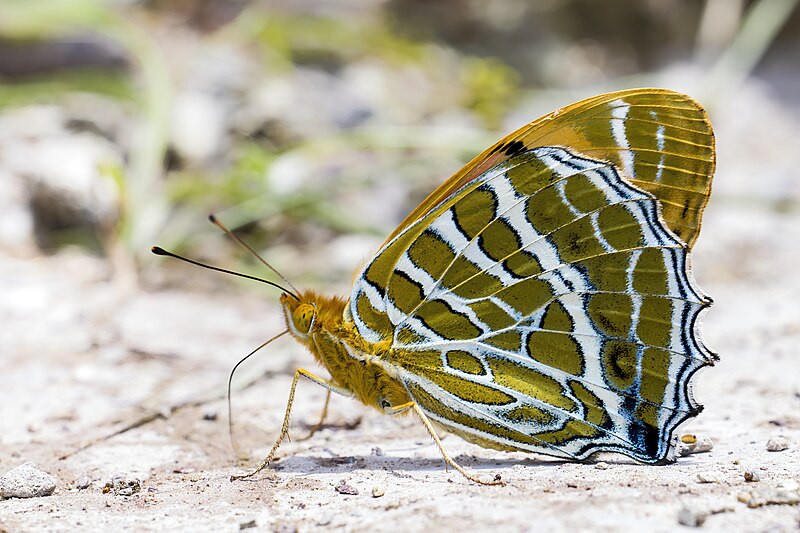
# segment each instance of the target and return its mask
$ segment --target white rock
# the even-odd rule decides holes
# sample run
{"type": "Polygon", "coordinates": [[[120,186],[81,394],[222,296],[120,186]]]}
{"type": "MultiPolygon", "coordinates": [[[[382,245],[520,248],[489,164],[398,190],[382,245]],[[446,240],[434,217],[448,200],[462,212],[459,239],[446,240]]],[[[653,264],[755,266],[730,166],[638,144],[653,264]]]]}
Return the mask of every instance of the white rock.
{"type": "Polygon", "coordinates": [[[681,456],[687,456],[693,454],[707,452],[711,451],[714,446],[712,439],[705,435],[700,435],[696,436],[687,434],[682,437],[679,452],[681,456]]]}
{"type": "Polygon", "coordinates": [[[685,526],[692,527],[701,527],[705,521],[708,515],[706,512],[695,510],[684,507],[678,512],[678,523],[685,526]]]}
{"type": "Polygon", "coordinates": [[[712,450],[714,446],[712,439],[706,435],[699,435],[696,443],[694,446],[693,453],[697,453],[708,452],[712,450]]]}
{"type": "Polygon", "coordinates": [[[771,452],[778,452],[783,451],[789,448],[789,441],[787,437],[779,435],[769,439],[766,444],[766,449],[771,452]]]}
{"type": "Polygon", "coordinates": [[[720,483],[720,478],[716,473],[710,472],[701,472],[697,474],[697,483],[720,483]]]}
{"type": "Polygon", "coordinates": [[[56,485],[56,481],[54,477],[47,473],[37,468],[34,463],[29,462],[12,469],[0,478],[0,498],[29,498],[47,496],[51,495],[55,489],[56,485]]]}

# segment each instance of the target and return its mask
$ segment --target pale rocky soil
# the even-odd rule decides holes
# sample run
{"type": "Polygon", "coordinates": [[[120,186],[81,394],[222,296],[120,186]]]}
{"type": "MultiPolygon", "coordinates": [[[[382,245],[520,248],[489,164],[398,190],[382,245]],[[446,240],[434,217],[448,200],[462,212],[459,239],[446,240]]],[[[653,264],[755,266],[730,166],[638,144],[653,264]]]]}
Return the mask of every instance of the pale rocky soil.
{"type": "MultiPolygon", "coordinates": [[[[716,303],[705,316],[703,331],[708,345],[720,354],[720,363],[697,376],[695,394],[706,410],[682,430],[711,437],[715,448],[665,467],[640,466],[620,457],[605,458],[608,468],[484,450],[451,436],[443,440],[448,451],[465,467],[487,478],[502,474],[506,487],[479,487],[444,469],[438,452],[419,423],[411,417],[393,419],[334,397],[328,424],[313,439],[283,444],[276,465],[251,481],[230,483],[229,476],[240,471],[229,443],[223,385],[233,363],[282,327],[274,293],[244,285],[252,293],[178,292],[151,288],[125,290],[103,261],[70,251],[46,258],[1,252],[0,268],[0,475],[30,460],[57,479],[56,492],[50,497],[0,500],[0,531],[189,530],[234,531],[252,526],[259,531],[308,531],[324,528],[357,531],[505,530],[511,531],[672,531],[680,529],[679,515],[705,519],[702,528],[711,531],[796,531],[800,526],[798,505],[770,505],[753,509],[738,500],[742,493],[769,493],[780,485],[796,492],[800,476],[800,192],[797,151],[786,147],[796,135],[797,118],[762,101],[763,107],[721,103],[713,116],[718,134],[720,163],[713,196],[693,259],[695,278],[716,303]],[[103,492],[103,485],[116,476],[141,480],[141,491],[129,496],[103,492]],[[776,435],[788,437],[788,450],[769,453],[765,443],[776,435]],[[342,480],[359,494],[341,494],[335,488],[342,480]],[[761,481],[746,483],[744,470],[756,471],[761,481]],[[91,483],[80,491],[75,483],[87,475],[91,483]]],[[[259,354],[235,381],[241,386],[263,374],[253,385],[233,393],[233,411],[241,447],[254,451],[248,465],[258,460],[276,437],[294,368],[311,368],[310,357],[288,340],[280,340],[259,354]]],[[[292,435],[300,438],[317,419],[325,392],[302,382],[295,402],[292,435]]],[[[150,269],[168,268],[157,261],[150,269]]]]}

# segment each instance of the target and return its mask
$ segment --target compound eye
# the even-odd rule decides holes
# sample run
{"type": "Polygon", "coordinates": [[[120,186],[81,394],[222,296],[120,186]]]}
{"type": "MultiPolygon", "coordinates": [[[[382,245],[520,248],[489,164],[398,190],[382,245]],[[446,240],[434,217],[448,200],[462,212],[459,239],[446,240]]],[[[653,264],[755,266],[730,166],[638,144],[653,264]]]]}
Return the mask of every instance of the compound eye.
{"type": "Polygon", "coordinates": [[[314,306],[307,304],[301,304],[293,311],[293,320],[295,328],[302,333],[309,333],[313,320],[315,311],[314,306]]]}

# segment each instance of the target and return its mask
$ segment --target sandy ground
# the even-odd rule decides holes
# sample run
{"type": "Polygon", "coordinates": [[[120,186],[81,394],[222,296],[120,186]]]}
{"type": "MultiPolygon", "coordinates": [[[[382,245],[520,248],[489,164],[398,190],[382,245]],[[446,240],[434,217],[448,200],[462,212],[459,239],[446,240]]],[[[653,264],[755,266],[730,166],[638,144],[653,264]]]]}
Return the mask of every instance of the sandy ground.
{"type": "MultiPolygon", "coordinates": [[[[605,458],[605,465],[564,463],[538,456],[492,452],[448,436],[443,445],[463,466],[488,478],[500,473],[507,486],[480,487],[445,469],[435,446],[415,418],[389,418],[346,399],[333,398],[328,424],[311,439],[283,444],[276,464],[251,481],[230,483],[229,476],[240,471],[229,442],[223,384],[233,363],[281,327],[273,293],[259,290],[250,295],[120,290],[104,262],[71,252],[32,259],[0,254],[0,475],[30,460],[57,479],[52,497],[0,500],[0,532],[129,530],[304,531],[326,528],[353,531],[421,531],[501,528],[505,531],[619,531],[623,526],[646,531],[673,531],[696,519],[709,531],[796,531],[800,526],[798,505],[749,506],[740,500],[796,491],[800,476],[800,268],[800,215],[794,203],[786,210],[772,200],[782,193],[769,170],[757,176],[742,168],[721,164],[715,191],[693,259],[695,278],[716,303],[705,316],[704,337],[722,360],[697,377],[695,395],[707,408],[682,431],[711,437],[715,448],[665,467],[643,467],[618,456],[605,458]],[[141,481],[141,490],[129,496],[102,489],[114,476],[141,481]],[[788,437],[788,450],[767,452],[766,441],[777,436],[788,437]],[[755,472],[761,481],[745,482],[744,471],[755,472]],[[772,193],[759,197],[763,183],[772,193]]],[[[287,339],[266,348],[237,378],[233,404],[237,436],[255,464],[276,437],[294,368],[310,365],[310,357],[287,339]]],[[[318,418],[325,392],[303,382],[296,399],[292,435],[300,438],[318,418]]],[[[720,161],[740,148],[720,136],[720,161]]],[[[736,131],[736,118],[731,118],[718,131],[736,131]]]]}

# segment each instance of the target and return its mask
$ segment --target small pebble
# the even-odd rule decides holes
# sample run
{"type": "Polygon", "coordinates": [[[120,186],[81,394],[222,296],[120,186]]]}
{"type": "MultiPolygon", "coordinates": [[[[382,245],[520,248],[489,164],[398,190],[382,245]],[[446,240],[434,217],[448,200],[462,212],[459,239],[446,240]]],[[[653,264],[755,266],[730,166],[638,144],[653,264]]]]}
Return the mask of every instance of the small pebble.
{"type": "Polygon", "coordinates": [[[756,471],[752,470],[745,470],[743,474],[745,482],[756,482],[760,481],[760,476],[756,471]]]}
{"type": "Polygon", "coordinates": [[[54,477],[47,473],[37,468],[33,462],[27,462],[9,471],[0,478],[0,499],[7,498],[28,498],[48,496],[54,492],[56,485],[56,481],[54,477]]]}
{"type": "Polygon", "coordinates": [[[783,451],[789,448],[789,441],[787,437],[779,435],[769,439],[766,444],[766,449],[771,452],[778,452],[783,451]]]}
{"type": "Polygon", "coordinates": [[[599,462],[595,464],[594,467],[599,470],[606,470],[609,468],[609,464],[605,462],[599,462]]]}
{"type": "Polygon", "coordinates": [[[206,421],[216,421],[218,417],[218,414],[216,410],[212,409],[208,408],[210,409],[207,409],[203,412],[202,419],[206,421]]]}
{"type": "Polygon", "coordinates": [[[712,450],[714,446],[712,439],[705,435],[701,435],[698,439],[694,447],[693,453],[699,453],[708,452],[712,450]]]}
{"type": "Polygon", "coordinates": [[[81,490],[85,489],[89,487],[91,483],[91,479],[88,474],[83,473],[76,481],[75,485],[77,489],[81,490]]]}
{"type": "Polygon", "coordinates": [[[373,498],[379,498],[383,496],[384,496],[385,492],[383,488],[379,486],[374,486],[372,489],[371,493],[373,498]]]}
{"type": "Polygon", "coordinates": [[[256,520],[251,520],[244,522],[240,522],[239,526],[239,530],[243,530],[248,529],[255,528],[257,524],[256,525],[256,520]]]}
{"type": "Polygon", "coordinates": [[[384,454],[383,450],[380,447],[376,446],[371,449],[371,451],[372,455],[377,456],[383,456],[384,454]]]}
{"type": "Polygon", "coordinates": [[[141,482],[137,479],[126,479],[122,476],[114,476],[111,481],[105,483],[103,487],[102,492],[105,494],[112,492],[116,495],[123,496],[130,496],[141,491],[141,482]]]}
{"type": "Polygon", "coordinates": [[[690,509],[685,507],[678,512],[678,523],[685,526],[692,527],[701,527],[705,521],[709,513],[690,509]]]}
{"type": "Polygon", "coordinates": [[[712,439],[705,435],[696,436],[687,434],[681,437],[681,444],[679,452],[681,456],[686,456],[697,453],[702,453],[711,451],[714,446],[712,439]]]}
{"type": "Polygon", "coordinates": [[[719,483],[720,479],[718,475],[712,472],[702,472],[697,474],[696,478],[698,483],[719,483]]]}
{"type": "Polygon", "coordinates": [[[345,495],[358,495],[359,493],[358,489],[354,487],[349,485],[343,480],[342,480],[335,486],[335,490],[339,493],[345,495]]]}

